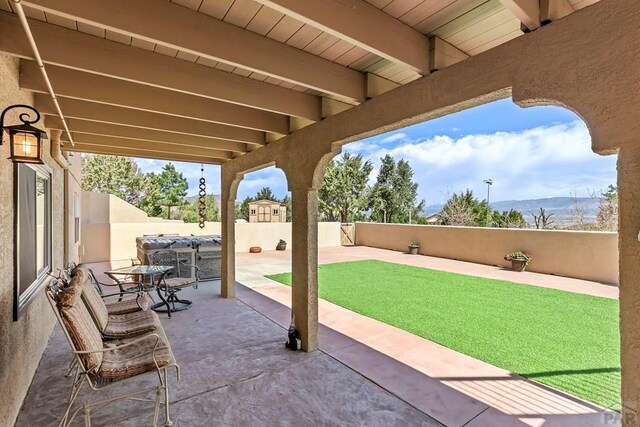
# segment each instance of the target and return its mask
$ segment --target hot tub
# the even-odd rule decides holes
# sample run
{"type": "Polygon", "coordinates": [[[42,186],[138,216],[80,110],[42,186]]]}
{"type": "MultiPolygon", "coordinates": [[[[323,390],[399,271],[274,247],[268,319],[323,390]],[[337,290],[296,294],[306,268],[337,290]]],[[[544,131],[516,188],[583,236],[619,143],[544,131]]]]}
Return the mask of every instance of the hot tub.
{"type": "MultiPolygon", "coordinates": [[[[199,275],[201,280],[219,279],[221,276],[221,236],[217,235],[201,236],[181,236],[177,234],[156,234],[152,235],[146,235],[136,238],[137,250],[137,254],[140,261],[144,264],[148,264],[148,255],[158,250],[165,249],[175,250],[178,254],[179,260],[187,264],[197,265],[199,268],[199,275]]],[[[188,268],[182,267],[181,276],[187,276],[190,274],[188,268]]]]}

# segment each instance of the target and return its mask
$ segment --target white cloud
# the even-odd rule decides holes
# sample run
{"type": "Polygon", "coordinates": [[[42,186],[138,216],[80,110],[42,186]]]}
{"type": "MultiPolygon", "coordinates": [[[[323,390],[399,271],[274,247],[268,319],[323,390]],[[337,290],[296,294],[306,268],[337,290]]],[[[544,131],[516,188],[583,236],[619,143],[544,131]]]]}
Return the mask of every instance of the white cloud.
{"type": "Polygon", "coordinates": [[[493,200],[523,199],[543,197],[568,196],[573,192],[580,196],[588,196],[588,190],[601,190],[616,180],[615,156],[601,157],[591,151],[589,132],[583,122],[575,122],[539,127],[518,132],[499,132],[492,134],[472,134],[455,139],[446,135],[440,135],[424,140],[419,139],[413,140],[406,139],[394,147],[384,147],[374,143],[359,142],[345,146],[343,151],[354,151],[373,161],[376,169],[382,156],[389,154],[395,158],[409,160],[415,173],[415,179],[420,185],[420,197],[426,199],[428,204],[445,201],[447,193],[463,191],[468,187],[481,197],[487,187],[481,181],[487,178],[493,178],[492,196],[493,200]]]}
{"type": "MultiPolygon", "coordinates": [[[[577,122],[549,125],[517,132],[499,132],[491,134],[473,134],[456,138],[446,135],[438,135],[428,139],[420,138],[411,139],[403,132],[395,133],[375,142],[371,140],[358,141],[345,146],[343,150],[360,154],[373,161],[374,167],[370,181],[375,181],[381,158],[386,154],[409,161],[415,173],[414,179],[419,183],[419,196],[431,204],[443,202],[450,193],[463,191],[468,187],[479,197],[485,197],[486,187],[482,179],[493,178],[492,200],[524,199],[571,195],[588,196],[588,191],[604,189],[616,180],[615,156],[598,156],[591,151],[590,137],[584,122],[577,122]]],[[[286,178],[281,170],[272,167],[245,175],[238,189],[238,199],[253,195],[263,187],[270,187],[278,197],[282,197],[288,192],[286,178]]],[[[189,195],[196,194],[201,165],[173,162],[189,181],[189,195]]],[[[220,194],[220,167],[206,165],[207,191],[220,194]]],[[[136,159],[142,170],[159,172],[167,162],[143,159],[136,159]]]]}
{"type": "Polygon", "coordinates": [[[385,137],[379,141],[383,144],[394,142],[408,138],[406,133],[398,132],[400,133],[395,133],[385,137]]]}

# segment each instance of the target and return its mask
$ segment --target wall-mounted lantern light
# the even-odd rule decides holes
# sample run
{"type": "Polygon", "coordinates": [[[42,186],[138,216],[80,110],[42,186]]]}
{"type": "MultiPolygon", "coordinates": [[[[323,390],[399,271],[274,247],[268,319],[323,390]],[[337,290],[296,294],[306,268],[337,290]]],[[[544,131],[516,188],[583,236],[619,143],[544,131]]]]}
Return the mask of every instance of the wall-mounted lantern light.
{"type": "MultiPolygon", "coordinates": [[[[31,125],[31,124],[40,121],[40,113],[34,108],[27,105],[18,104],[7,107],[0,116],[0,136],[6,131],[9,136],[11,155],[10,160],[17,163],[36,163],[43,164],[42,157],[42,140],[47,138],[47,133],[31,125]],[[20,108],[27,109],[35,114],[35,119],[29,120],[30,113],[20,113],[19,118],[22,124],[10,126],[5,126],[4,123],[5,114],[10,110],[20,108]]],[[[0,137],[0,145],[3,142],[0,137]]]]}

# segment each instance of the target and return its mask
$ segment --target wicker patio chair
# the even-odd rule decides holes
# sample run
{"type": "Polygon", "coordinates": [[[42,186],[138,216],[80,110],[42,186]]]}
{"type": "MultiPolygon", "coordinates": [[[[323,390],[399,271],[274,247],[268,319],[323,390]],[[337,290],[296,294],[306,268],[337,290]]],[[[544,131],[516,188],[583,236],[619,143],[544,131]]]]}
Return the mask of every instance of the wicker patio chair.
{"type": "Polygon", "coordinates": [[[81,288],[74,277],[68,287],[63,289],[61,281],[55,280],[47,287],[46,296],[77,360],[75,376],[65,411],[58,426],[69,426],[79,412],[83,408],[85,426],[91,426],[91,411],[97,412],[112,402],[125,399],[154,402],[153,426],[157,426],[160,406],[164,405],[165,419],[164,426],[172,425],[169,413],[169,395],[168,368],[175,367],[178,380],[180,376],[179,368],[162,328],[158,329],[155,333],[132,339],[127,339],[106,344],[102,340],[101,335],[85,305],[81,300],[81,288]],[[113,387],[124,382],[131,383],[139,377],[149,373],[157,374],[158,386],[139,388],[124,394],[114,396],[110,393],[103,399],[82,404],[71,413],[72,406],[86,382],[92,390],[98,391],[113,387]],[[139,395],[155,391],[155,399],[144,398],[139,395]]]}
{"type": "Polygon", "coordinates": [[[171,311],[179,311],[188,308],[192,303],[192,301],[178,298],[177,293],[183,288],[191,286],[197,289],[199,281],[199,267],[180,259],[179,253],[174,250],[163,249],[153,252],[148,255],[149,265],[156,265],[171,266],[175,268],[167,274],[159,284],[159,288],[164,291],[167,303],[169,303],[171,311]],[[176,303],[180,305],[177,308],[176,303]]]}
{"type": "Polygon", "coordinates": [[[103,338],[108,339],[114,339],[129,338],[154,332],[161,327],[159,319],[156,313],[152,311],[137,311],[124,314],[109,314],[107,307],[101,296],[91,282],[86,276],[86,271],[82,266],[75,269],[73,275],[73,279],[69,284],[69,288],[79,286],[81,293],[81,297],[103,338]]]}

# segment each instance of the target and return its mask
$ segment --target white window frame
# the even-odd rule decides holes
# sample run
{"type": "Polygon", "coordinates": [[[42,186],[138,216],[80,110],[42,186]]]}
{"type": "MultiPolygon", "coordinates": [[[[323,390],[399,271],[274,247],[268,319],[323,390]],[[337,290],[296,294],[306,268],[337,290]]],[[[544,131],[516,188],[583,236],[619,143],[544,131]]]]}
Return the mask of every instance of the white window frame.
{"type": "MultiPolygon", "coordinates": [[[[14,321],[17,321],[21,313],[34,298],[42,287],[47,281],[52,270],[53,261],[52,258],[52,171],[47,165],[16,163],[14,166],[14,205],[15,209],[14,230],[14,321]],[[23,167],[29,168],[36,172],[36,181],[38,177],[46,180],[45,214],[44,218],[45,222],[45,236],[44,267],[35,272],[35,279],[25,290],[21,292],[20,287],[20,273],[21,275],[20,257],[27,255],[21,254],[20,227],[21,214],[19,202],[19,193],[20,187],[18,181],[18,170],[23,167]]],[[[36,251],[32,256],[37,257],[37,244],[35,245],[36,251]]],[[[34,209],[34,215],[37,215],[37,209],[34,209]]],[[[34,207],[38,206],[34,201],[34,207]]],[[[33,197],[37,197],[34,193],[33,197]]]]}

